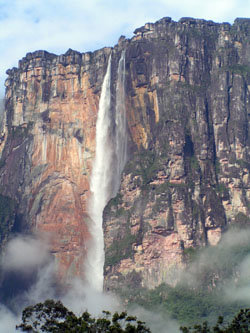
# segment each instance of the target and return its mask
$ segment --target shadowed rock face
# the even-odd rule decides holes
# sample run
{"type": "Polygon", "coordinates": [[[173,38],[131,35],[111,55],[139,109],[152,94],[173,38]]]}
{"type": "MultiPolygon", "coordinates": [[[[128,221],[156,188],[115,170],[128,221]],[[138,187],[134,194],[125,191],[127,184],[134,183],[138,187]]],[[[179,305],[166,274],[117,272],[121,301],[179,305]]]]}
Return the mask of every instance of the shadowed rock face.
{"type": "MultiPolygon", "coordinates": [[[[114,289],[126,284],[151,288],[163,282],[175,283],[177,279],[177,268],[185,265],[185,250],[189,248],[217,244],[223,231],[234,223],[249,223],[249,142],[250,42],[249,37],[250,23],[249,19],[237,19],[232,26],[226,23],[218,24],[208,21],[183,18],[177,23],[167,17],[153,24],[147,24],[135,31],[135,35],[130,41],[122,37],[112,51],[112,113],[115,108],[117,71],[122,50],[126,50],[126,105],[129,140],[129,152],[128,161],[122,176],[120,189],[116,197],[109,202],[104,212],[105,253],[105,288],[114,289]]],[[[6,241],[10,231],[29,231],[49,234],[51,241],[51,250],[57,260],[59,276],[83,275],[82,266],[89,238],[87,205],[89,196],[89,182],[95,149],[95,129],[101,88],[111,49],[105,48],[96,52],[83,54],[70,50],[64,55],[58,56],[41,51],[29,54],[19,62],[19,68],[7,71],[9,76],[6,82],[6,103],[5,126],[0,137],[1,142],[0,179],[1,200],[10,203],[2,217],[2,245],[6,241]]]]}

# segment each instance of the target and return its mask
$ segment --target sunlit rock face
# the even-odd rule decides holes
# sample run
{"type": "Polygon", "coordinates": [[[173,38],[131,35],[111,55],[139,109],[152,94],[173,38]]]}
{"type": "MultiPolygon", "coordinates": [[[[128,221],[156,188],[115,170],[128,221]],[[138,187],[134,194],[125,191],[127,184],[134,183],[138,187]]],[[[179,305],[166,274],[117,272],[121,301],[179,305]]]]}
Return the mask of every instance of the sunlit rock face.
{"type": "Polygon", "coordinates": [[[86,243],[90,237],[87,226],[87,201],[89,194],[89,181],[91,170],[92,160],[95,155],[95,127],[98,109],[99,98],[103,77],[103,73],[106,69],[106,60],[110,53],[110,48],[91,54],[81,54],[71,50],[64,55],[58,57],[43,51],[38,51],[28,55],[19,62],[19,68],[8,71],[9,77],[6,82],[6,99],[7,119],[5,141],[2,156],[5,165],[1,170],[1,181],[4,194],[16,200],[18,204],[18,228],[48,233],[51,244],[51,250],[54,254],[58,265],[59,276],[82,274],[81,267],[86,251],[86,243]]]}
{"type": "Polygon", "coordinates": [[[96,122],[102,86],[111,52],[111,104],[110,109],[113,119],[110,129],[115,140],[115,119],[117,100],[118,69],[122,51],[125,51],[125,109],[127,117],[128,144],[127,163],[121,178],[121,185],[117,195],[105,208],[103,221],[105,252],[104,283],[106,289],[117,289],[123,285],[153,287],[163,282],[175,284],[178,278],[178,267],[185,267],[185,253],[188,248],[217,244],[223,231],[234,223],[249,223],[249,123],[250,61],[249,20],[236,20],[233,26],[188,18],[182,19],[177,23],[167,17],[153,24],[147,24],[135,31],[135,36],[129,40],[122,37],[114,48],[105,48],[96,52],[83,54],[70,50],[60,57],[41,50],[30,54],[20,61],[18,69],[9,70],[6,85],[6,102],[5,125],[0,137],[1,146],[0,179],[1,202],[7,203],[5,211],[2,215],[1,240],[4,245],[10,232],[16,231],[45,233],[50,236],[51,251],[57,260],[59,276],[63,278],[74,275],[84,276],[83,264],[90,238],[88,206],[90,194],[90,180],[96,145],[96,122]]]}

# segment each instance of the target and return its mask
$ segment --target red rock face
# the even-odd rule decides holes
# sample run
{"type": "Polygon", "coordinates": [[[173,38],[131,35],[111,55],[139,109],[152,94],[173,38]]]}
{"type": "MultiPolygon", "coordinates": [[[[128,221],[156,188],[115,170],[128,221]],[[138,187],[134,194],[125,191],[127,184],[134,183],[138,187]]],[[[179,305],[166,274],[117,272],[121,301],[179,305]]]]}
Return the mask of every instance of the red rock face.
{"type": "Polygon", "coordinates": [[[98,108],[98,96],[95,96],[85,74],[79,84],[76,74],[67,74],[67,67],[63,76],[63,70],[59,69],[61,77],[55,79],[58,89],[57,94],[61,95],[62,91],[67,91],[67,97],[63,101],[55,96],[49,108],[48,120],[37,129],[38,135],[34,134],[32,162],[33,170],[38,166],[45,165],[45,169],[38,179],[34,180],[32,187],[32,199],[30,204],[32,223],[38,229],[49,233],[53,243],[52,250],[54,252],[59,265],[59,271],[61,275],[70,274],[77,275],[81,272],[80,267],[86,252],[86,243],[89,237],[86,223],[87,209],[87,204],[89,193],[89,181],[92,159],[95,152],[95,125],[98,108]],[[77,85],[73,82],[70,90],[69,82],[78,81],[77,85]],[[40,211],[35,210],[38,204],[40,211]]]}
{"type": "Polygon", "coordinates": [[[29,165],[29,175],[26,176],[23,188],[26,196],[26,203],[25,214],[30,228],[38,233],[44,233],[50,238],[51,251],[55,256],[60,279],[78,275],[83,276],[83,264],[87,249],[87,243],[90,238],[87,224],[88,218],[89,179],[91,174],[92,162],[95,155],[95,127],[98,109],[100,91],[106,64],[105,56],[111,51],[107,49],[95,55],[94,65],[102,57],[99,67],[100,73],[96,75],[95,86],[90,75],[90,55],[84,55],[74,52],[68,52],[63,59],[43,52],[37,52],[28,56],[20,63],[18,72],[13,73],[13,79],[7,80],[7,90],[6,97],[11,106],[13,114],[9,128],[29,128],[22,144],[29,140],[29,146],[25,162],[29,165]]]}

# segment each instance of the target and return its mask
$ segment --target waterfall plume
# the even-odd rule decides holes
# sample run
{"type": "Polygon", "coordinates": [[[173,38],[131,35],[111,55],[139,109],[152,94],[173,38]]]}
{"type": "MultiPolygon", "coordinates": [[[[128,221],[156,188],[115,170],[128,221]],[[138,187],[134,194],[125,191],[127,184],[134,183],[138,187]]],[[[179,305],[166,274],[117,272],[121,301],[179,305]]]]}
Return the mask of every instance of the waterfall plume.
{"type": "Polygon", "coordinates": [[[119,188],[121,175],[123,169],[126,161],[127,151],[126,120],[125,97],[125,53],[123,50],[118,66],[118,70],[116,90],[115,123],[114,135],[111,130],[113,122],[111,108],[111,54],[110,56],[106,73],[104,79],[99,103],[99,107],[96,128],[96,155],[94,160],[90,184],[91,196],[89,206],[89,214],[91,222],[90,229],[92,237],[92,243],[88,251],[86,273],[85,271],[86,278],[90,286],[99,291],[102,291],[103,287],[104,246],[104,239],[102,223],[103,219],[103,210],[110,199],[115,196],[119,188]]]}
{"type": "Polygon", "coordinates": [[[116,176],[114,180],[114,196],[119,189],[121,177],[121,174],[124,168],[127,158],[127,126],[126,117],[125,94],[125,50],[123,50],[119,61],[118,68],[118,73],[116,89],[116,105],[115,112],[116,110],[115,117],[115,142],[116,168],[116,176]]]}
{"type": "Polygon", "coordinates": [[[87,262],[88,260],[88,266],[86,270],[86,278],[89,284],[96,290],[102,291],[103,287],[103,275],[104,253],[104,244],[102,224],[102,216],[103,210],[108,200],[109,187],[111,174],[110,173],[110,168],[112,156],[112,150],[108,148],[110,147],[109,136],[109,132],[111,121],[110,108],[111,110],[111,54],[110,56],[107,69],[104,79],[99,103],[99,107],[96,126],[96,154],[93,166],[90,183],[91,197],[89,205],[89,214],[91,221],[90,230],[92,237],[92,243],[90,249],[89,247],[87,262]]]}

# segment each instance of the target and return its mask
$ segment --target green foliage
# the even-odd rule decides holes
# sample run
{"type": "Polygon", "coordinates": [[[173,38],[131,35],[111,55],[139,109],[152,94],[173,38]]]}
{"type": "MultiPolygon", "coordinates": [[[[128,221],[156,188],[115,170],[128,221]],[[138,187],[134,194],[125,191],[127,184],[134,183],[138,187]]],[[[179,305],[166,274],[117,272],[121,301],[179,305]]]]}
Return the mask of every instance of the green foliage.
{"type": "Polygon", "coordinates": [[[28,122],[27,126],[21,126],[23,125],[15,126],[11,127],[10,132],[11,133],[9,133],[12,138],[19,139],[23,139],[27,137],[29,133],[29,132],[33,126],[33,122],[29,121],[31,122],[28,122]]]}
{"type": "Polygon", "coordinates": [[[142,177],[142,181],[144,186],[148,184],[153,178],[155,176],[156,172],[160,170],[161,166],[161,164],[160,157],[153,151],[148,150],[141,148],[140,153],[134,158],[136,159],[131,161],[126,165],[125,170],[126,173],[131,173],[134,175],[139,175],[142,177]]]}
{"type": "Polygon", "coordinates": [[[6,162],[6,160],[2,157],[0,160],[0,169],[5,166],[6,162]]]}
{"type": "MultiPolygon", "coordinates": [[[[139,332],[142,333],[151,332],[149,328],[146,327],[144,322],[137,320],[137,317],[128,315],[125,311],[120,313],[116,312],[112,315],[109,311],[103,311],[102,316],[97,318],[94,318],[86,311],[79,316],[76,316],[73,312],[68,310],[60,301],[47,300],[43,303],[39,303],[33,306],[30,306],[24,309],[22,315],[22,323],[16,326],[17,330],[24,332],[31,332],[36,333],[45,332],[62,333],[60,332],[71,333],[95,333],[99,332],[108,333],[135,333],[139,332]]],[[[246,308],[247,309],[241,309],[237,315],[226,324],[223,316],[219,316],[215,325],[211,327],[207,322],[203,322],[203,324],[193,324],[193,327],[180,327],[180,331],[184,333],[246,333],[250,332],[250,309],[246,308]]],[[[195,316],[193,320],[197,322],[201,321],[196,317],[196,314],[190,313],[195,316]]]]}
{"type": "Polygon", "coordinates": [[[156,310],[164,315],[176,320],[183,325],[193,325],[198,322],[208,321],[211,324],[215,324],[218,315],[223,315],[227,320],[231,320],[236,312],[241,308],[246,306],[246,304],[237,302],[231,303],[226,302],[218,291],[214,290],[209,290],[205,288],[199,288],[195,289],[180,284],[173,287],[166,284],[161,284],[161,285],[152,290],[143,289],[134,291],[128,297],[129,289],[125,298],[129,299],[130,304],[138,304],[149,310],[154,311],[156,310]]]}
{"type": "Polygon", "coordinates": [[[225,296],[224,291],[226,286],[238,288],[244,287],[246,282],[244,276],[241,279],[240,272],[240,265],[250,255],[250,246],[248,234],[243,233],[235,238],[236,233],[228,234],[227,238],[216,246],[203,248],[187,248],[183,250],[183,256],[189,267],[183,276],[181,282],[174,287],[169,285],[163,284],[152,290],[148,290],[143,288],[131,291],[127,288],[126,295],[120,295],[128,300],[131,304],[135,303],[143,306],[150,310],[156,309],[164,315],[168,315],[182,324],[189,325],[193,325],[197,322],[203,322],[205,319],[210,324],[216,325],[217,316],[221,315],[228,321],[232,319],[234,314],[242,308],[250,305],[246,302],[242,301],[229,301],[225,296]]]}
{"type": "Polygon", "coordinates": [[[245,168],[250,172],[250,163],[242,159],[237,159],[236,161],[236,165],[237,163],[240,167],[245,168]]]}
{"type": "Polygon", "coordinates": [[[197,171],[200,169],[200,166],[198,161],[195,155],[193,157],[192,155],[189,159],[190,161],[190,165],[191,169],[193,169],[197,171]]]}
{"type": "Polygon", "coordinates": [[[115,240],[112,244],[107,250],[105,256],[105,266],[115,265],[117,263],[124,259],[131,257],[133,253],[133,249],[132,246],[136,241],[136,235],[132,235],[129,230],[122,239],[116,240],[115,240]]]}
{"type": "Polygon", "coordinates": [[[219,160],[216,160],[215,163],[215,170],[216,174],[219,174],[221,170],[221,168],[219,160]]]}
{"type": "Polygon", "coordinates": [[[193,202],[192,213],[192,217],[196,220],[198,219],[201,214],[201,210],[198,204],[194,201],[193,202]]]}
{"type": "Polygon", "coordinates": [[[6,235],[10,230],[14,222],[15,214],[15,205],[16,207],[15,201],[8,197],[0,194],[0,242],[4,239],[6,235]]]}
{"type": "Polygon", "coordinates": [[[168,193],[169,191],[169,189],[174,188],[178,188],[176,189],[181,188],[182,189],[188,188],[188,184],[184,183],[172,183],[168,181],[165,181],[165,182],[161,184],[156,186],[155,191],[156,189],[156,193],[165,193],[163,192],[168,193]]]}
{"type": "Polygon", "coordinates": [[[216,324],[214,327],[210,327],[206,321],[202,324],[196,324],[193,328],[189,327],[181,327],[180,330],[184,333],[249,333],[250,331],[250,309],[246,308],[248,309],[241,309],[240,311],[233,319],[230,323],[224,324],[224,318],[221,316],[219,316],[216,324]]]}
{"type": "Polygon", "coordinates": [[[111,208],[113,206],[119,206],[117,205],[121,204],[122,200],[122,196],[119,192],[115,197],[110,200],[107,206],[107,207],[111,208]]]}
{"type": "Polygon", "coordinates": [[[150,182],[154,176],[157,171],[158,171],[160,167],[159,165],[159,161],[155,153],[150,151],[144,150],[143,150],[140,155],[140,173],[142,177],[144,185],[150,182]]]}
{"type": "Polygon", "coordinates": [[[232,228],[240,228],[238,227],[242,228],[246,227],[250,225],[250,218],[248,216],[241,212],[240,212],[235,216],[235,220],[233,226],[232,224],[232,228]]]}
{"type": "Polygon", "coordinates": [[[223,285],[223,282],[234,277],[237,278],[237,283],[240,283],[238,272],[240,263],[244,261],[250,253],[250,245],[248,235],[247,233],[245,238],[241,237],[241,241],[237,240],[234,244],[233,236],[229,238],[224,242],[219,243],[217,246],[196,250],[192,253],[195,255],[189,257],[193,264],[194,265],[190,268],[195,271],[196,281],[196,288],[214,289],[219,288],[223,285]],[[230,242],[230,246],[227,246],[228,242],[230,242]]]}
{"type": "Polygon", "coordinates": [[[218,184],[220,183],[216,184],[215,189],[218,194],[224,198],[229,198],[229,191],[227,187],[226,188],[225,184],[222,183],[218,184]]]}
{"type": "Polygon", "coordinates": [[[190,84],[185,82],[177,82],[178,89],[179,88],[181,88],[187,90],[196,94],[204,93],[206,91],[207,85],[206,81],[202,81],[201,79],[201,85],[190,84]]]}
{"type": "Polygon", "coordinates": [[[126,214],[126,210],[122,207],[121,207],[117,210],[116,211],[116,215],[117,217],[122,216],[126,214]]]}
{"type": "Polygon", "coordinates": [[[186,262],[191,262],[195,260],[196,259],[197,259],[200,249],[201,248],[187,247],[189,248],[184,248],[183,251],[183,256],[186,262]]]}
{"type": "Polygon", "coordinates": [[[250,66],[247,65],[235,64],[231,66],[230,66],[227,68],[230,72],[238,74],[245,75],[249,73],[250,73],[250,66]]]}
{"type": "MultiPolygon", "coordinates": [[[[250,72],[250,66],[248,65],[244,65],[235,63],[237,64],[235,64],[230,65],[221,67],[219,70],[219,72],[228,72],[233,74],[237,74],[242,76],[246,78],[249,76],[250,72]]],[[[226,50],[226,52],[224,48],[224,51],[221,51],[220,53],[227,57],[231,55],[229,54],[232,54],[232,51],[229,49],[226,50]]],[[[235,60],[236,59],[231,59],[231,62],[234,62],[235,60]]]]}
{"type": "Polygon", "coordinates": [[[22,323],[17,326],[17,330],[24,332],[35,332],[33,333],[45,332],[62,333],[60,332],[71,333],[94,333],[98,332],[115,333],[121,333],[125,332],[130,333],[134,333],[138,332],[145,333],[150,331],[145,325],[145,323],[138,320],[135,316],[130,316],[125,312],[115,312],[112,317],[110,311],[103,311],[103,315],[98,318],[92,318],[90,314],[86,311],[78,317],[72,312],[67,309],[60,301],[47,300],[43,303],[39,303],[33,306],[30,306],[24,309],[22,315],[22,323]]]}
{"type": "Polygon", "coordinates": [[[13,127],[11,129],[10,134],[12,138],[22,138],[26,136],[27,134],[27,129],[26,127],[22,127],[20,124],[19,126],[13,127]]]}
{"type": "Polygon", "coordinates": [[[172,317],[182,323],[193,323],[198,320],[204,320],[204,318],[208,318],[212,320],[215,313],[220,310],[220,305],[222,305],[215,301],[214,295],[202,290],[192,290],[181,286],[177,286],[169,291],[167,299],[163,306],[165,310],[169,313],[171,313],[172,317]]]}

